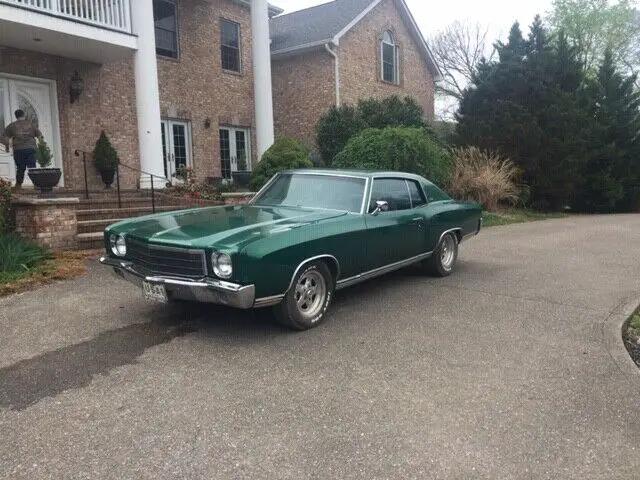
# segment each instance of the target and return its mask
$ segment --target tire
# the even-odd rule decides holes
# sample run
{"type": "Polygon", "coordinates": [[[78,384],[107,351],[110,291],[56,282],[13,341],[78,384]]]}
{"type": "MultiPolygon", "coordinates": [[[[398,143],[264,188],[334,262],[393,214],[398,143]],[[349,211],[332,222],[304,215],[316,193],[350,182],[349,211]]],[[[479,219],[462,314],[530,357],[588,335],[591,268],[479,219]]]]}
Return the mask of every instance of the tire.
{"type": "Polygon", "coordinates": [[[456,263],[458,255],[458,245],[459,245],[457,236],[454,232],[450,232],[444,235],[444,236],[431,257],[423,262],[423,267],[428,275],[439,277],[445,277],[451,274],[456,263]]]}
{"type": "Polygon", "coordinates": [[[274,308],[274,312],[277,319],[284,326],[301,331],[316,327],[324,320],[326,312],[333,298],[335,286],[333,277],[326,264],[321,261],[314,261],[304,266],[295,277],[289,290],[281,303],[274,308]]]}

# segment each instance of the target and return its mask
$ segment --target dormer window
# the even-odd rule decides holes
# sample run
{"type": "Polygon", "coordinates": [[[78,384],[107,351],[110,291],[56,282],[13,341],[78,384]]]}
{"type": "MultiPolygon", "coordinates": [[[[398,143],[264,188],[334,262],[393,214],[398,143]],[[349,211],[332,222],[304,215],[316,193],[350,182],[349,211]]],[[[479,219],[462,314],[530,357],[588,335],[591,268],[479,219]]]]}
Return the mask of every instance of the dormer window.
{"type": "Polygon", "coordinates": [[[398,65],[398,48],[393,34],[389,31],[384,33],[381,45],[381,52],[382,80],[389,83],[398,84],[399,82],[398,65]]]}

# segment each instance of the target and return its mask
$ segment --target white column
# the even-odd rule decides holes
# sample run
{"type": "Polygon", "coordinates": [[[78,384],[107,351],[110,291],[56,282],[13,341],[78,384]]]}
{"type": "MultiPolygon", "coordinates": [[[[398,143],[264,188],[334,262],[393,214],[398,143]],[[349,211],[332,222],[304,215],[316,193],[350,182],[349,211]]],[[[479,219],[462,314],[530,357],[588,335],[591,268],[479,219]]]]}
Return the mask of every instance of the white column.
{"type": "MultiPolygon", "coordinates": [[[[138,49],[135,55],[135,87],[138,127],[140,158],[140,169],[150,174],[164,176],[164,162],[162,148],[160,105],[155,40],[155,29],[153,15],[153,0],[132,0],[131,5],[131,19],[134,32],[138,37],[138,49]]],[[[141,188],[150,188],[150,176],[143,174],[140,180],[141,188]]],[[[154,185],[160,188],[166,183],[154,179],[154,185]]]]}
{"type": "Polygon", "coordinates": [[[267,0],[251,0],[253,59],[253,67],[256,125],[257,148],[258,160],[262,157],[263,153],[274,143],[274,128],[273,111],[271,65],[268,6],[267,0]]]}

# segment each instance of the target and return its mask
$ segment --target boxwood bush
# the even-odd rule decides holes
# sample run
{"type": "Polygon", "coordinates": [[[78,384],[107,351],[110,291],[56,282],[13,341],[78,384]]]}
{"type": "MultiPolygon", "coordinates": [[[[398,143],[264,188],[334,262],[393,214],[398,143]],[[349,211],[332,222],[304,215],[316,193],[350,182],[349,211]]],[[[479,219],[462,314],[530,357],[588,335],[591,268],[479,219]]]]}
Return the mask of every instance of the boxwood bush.
{"type": "Polygon", "coordinates": [[[303,143],[297,140],[285,137],[282,137],[277,140],[263,155],[257,166],[253,171],[250,186],[251,190],[255,192],[261,188],[272,176],[281,171],[292,169],[307,168],[312,168],[313,164],[310,158],[310,151],[303,143]]]}
{"type": "Polygon", "coordinates": [[[430,131],[424,128],[406,127],[390,127],[382,129],[367,129],[349,141],[343,151],[337,155],[332,166],[338,168],[350,168],[372,170],[402,171],[421,175],[438,185],[444,186],[448,185],[451,173],[452,161],[451,154],[433,135],[430,131]]]}

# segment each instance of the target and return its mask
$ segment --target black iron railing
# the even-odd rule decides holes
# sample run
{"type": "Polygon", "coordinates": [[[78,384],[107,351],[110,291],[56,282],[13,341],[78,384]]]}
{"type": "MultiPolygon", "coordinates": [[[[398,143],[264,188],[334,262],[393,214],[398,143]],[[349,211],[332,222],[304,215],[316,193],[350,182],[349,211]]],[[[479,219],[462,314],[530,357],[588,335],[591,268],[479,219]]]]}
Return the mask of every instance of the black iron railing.
{"type": "MultiPolygon", "coordinates": [[[[172,186],[171,180],[164,176],[156,175],[118,161],[115,174],[116,182],[118,209],[122,208],[122,197],[120,183],[120,171],[121,167],[138,173],[141,175],[147,175],[150,179],[150,190],[151,196],[152,212],[156,214],[156,185],[159,185],[164,182],[166,187],[172,186]]],[[[79,149],[75,151],[75,156],[82,157],[84,176],[84,187],[86,200],[90,198],[90,194],[88,182],[87,167],[87,159],[86,157],[88,152],[79,149]]]]}

